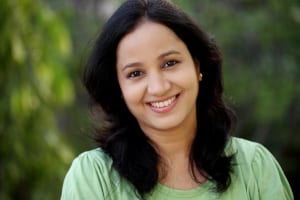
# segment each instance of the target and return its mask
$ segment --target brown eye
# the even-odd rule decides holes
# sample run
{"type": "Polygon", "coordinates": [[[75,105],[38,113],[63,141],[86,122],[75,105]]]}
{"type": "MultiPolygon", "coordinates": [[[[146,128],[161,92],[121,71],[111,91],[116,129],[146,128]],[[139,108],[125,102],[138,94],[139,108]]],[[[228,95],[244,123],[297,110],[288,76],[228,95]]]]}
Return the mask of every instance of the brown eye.
{"type": "Polygon", "coordinates": [[[175,60],[169,60],[171,61],[167,61],[167,62],[163,64],[163,68],[167,68],[175,65],[179,62],[175,60]]]}
{"type": "Polygon", "coordinates": [[[127,78],[131,78],[129,79],[134,78],[140,76],[144,73],[140,71],[134,71],[130,73],[129,73],[127,77],[127,78]]]}

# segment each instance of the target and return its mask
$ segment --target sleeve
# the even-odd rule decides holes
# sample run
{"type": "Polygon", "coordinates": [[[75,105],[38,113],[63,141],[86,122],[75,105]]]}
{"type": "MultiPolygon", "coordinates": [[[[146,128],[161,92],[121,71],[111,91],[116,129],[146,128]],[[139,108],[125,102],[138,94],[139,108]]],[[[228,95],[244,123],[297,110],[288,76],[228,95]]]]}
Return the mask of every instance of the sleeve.
{"type": "Polygon", "coordinates": [[[61,200],[84,200],[82,199],[94,200],[105,199],[105,197],[107,192],[107,188],[105,186],[105,182],[104,177],[101,172],[101,166],[93,159],[87,154],[83,154],[76,158],[73,162],[70,168],[65,177],[62,189],[61,200]]]}
{"type": "Polygon", "coordinates": [[[258,143],[252,163],[252,167],[254,175],[254,181],[256,185],[256,194],[252,194],[257,198],[254,199],[265,200],[293,200],[294,198],[289,184],[279,164],[272,154],[264,147],[258,143]]]}

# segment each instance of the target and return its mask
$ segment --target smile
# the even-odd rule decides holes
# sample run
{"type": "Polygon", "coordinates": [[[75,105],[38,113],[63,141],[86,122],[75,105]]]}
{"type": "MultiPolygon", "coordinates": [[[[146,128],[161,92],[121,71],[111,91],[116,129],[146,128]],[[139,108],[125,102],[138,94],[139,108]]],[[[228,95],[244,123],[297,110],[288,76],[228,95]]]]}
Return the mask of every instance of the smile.
{"type": "Polygon", "coordinates": [[[176,95],[168,99],[161,101],[157,101],[149,102],[148,104],[152,110],[159,113],[168,112],[170,110],[176,105],[177,99],[179,95],[179,94],[176,95]]]}
{"type": "Polygon", "coordinates": [[[161,108],[166,107],[170,105],[175,101],[176,97],[177,96],[174,96],[164,101],[156,102],[151,102],[150,105],[156,108],[161,108]]]}

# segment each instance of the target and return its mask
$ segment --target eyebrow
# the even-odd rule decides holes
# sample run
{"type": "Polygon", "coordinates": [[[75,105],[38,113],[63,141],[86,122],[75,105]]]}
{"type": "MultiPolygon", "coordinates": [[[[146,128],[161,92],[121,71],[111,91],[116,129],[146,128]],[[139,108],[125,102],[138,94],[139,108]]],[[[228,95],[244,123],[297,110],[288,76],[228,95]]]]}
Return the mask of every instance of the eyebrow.
{"type": "MultiPolygon", "coordinates": [[[[159,55],[158,58],[159,59],[161,59],[167,56],[174,54],[180,54],[180,52],[175,50],[171,50],[166,52],[165,52],[159,55]]],[[[132,62],[134,63],[130,63],[123,66],[121,70],[124,71],[125,69],[141,65],[143,63],[137,62],[132,62]]]]}
{"type": "Polygon", "coordinates": [[[169,55],[176,54],[180,54],[180,52],[175,50],[172,50],[168,51],[159,55],[158,58],[160,59],[169,55]]]}

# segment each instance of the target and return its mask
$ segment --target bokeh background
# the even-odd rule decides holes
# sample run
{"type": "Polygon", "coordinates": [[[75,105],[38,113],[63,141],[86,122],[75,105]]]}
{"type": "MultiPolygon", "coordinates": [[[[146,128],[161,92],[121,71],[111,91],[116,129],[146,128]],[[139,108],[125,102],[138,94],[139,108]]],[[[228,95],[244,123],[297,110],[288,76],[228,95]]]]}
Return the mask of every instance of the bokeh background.
{"type": "MultiPolygon", "coordinates": [[[[96,147],[91,138],[91,118],[89,114],[87,96],[81,83],[81,75],[84,64],[103,23],[122,1],[111,0],[0,0],[0,200],[19,199],[34,199],[59,199],[63,178],[74,157],[81,152],[96,147]]],[[[177,5],[190,14],[205,31],[215,39],[223,54],[224,66],[225,97],[237,113],[239,120],[234,135],[262,143],[275,155],[285,172],[294,191],[295,199],[299,198],[300,171],[300,19],[300,2],[296,0],[187,0],[176,0],[177,5]]]]}

